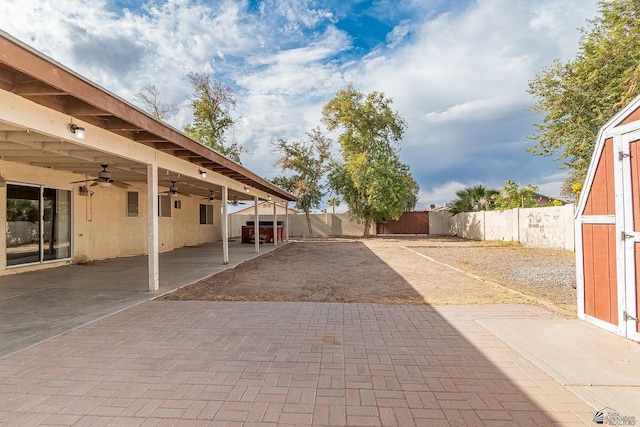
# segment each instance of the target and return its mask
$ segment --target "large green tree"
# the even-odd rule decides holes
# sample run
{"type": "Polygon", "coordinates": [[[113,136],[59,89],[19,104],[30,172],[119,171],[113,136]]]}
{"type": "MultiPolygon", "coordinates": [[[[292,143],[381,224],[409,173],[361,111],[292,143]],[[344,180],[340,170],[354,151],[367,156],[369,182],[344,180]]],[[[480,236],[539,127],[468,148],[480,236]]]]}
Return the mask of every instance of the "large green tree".
{"type": "Polygon", "coordinates": [[[191,97],[191,102],[193,109],[194,122],[184,127],[185,133],[203,144],[208,146],[236,162],[241,164],[240,155],[247,150],[236,142],[226,143],[225,132],[235,125],[236,119],[232,117],[231,112],[235,107],[236,103],[233,90],[229,87],[217,81],[207,74],[195,73],[189,73],[188,77],[194,88],[194,93],[191,97]]]}
{"type": "Polygon", "coordinates": [[[531,110],[542,115],[542,121],[536,125],[536,132],[529,138],[537,143],[529,149],[533,153],[546,156],[555,155],[571,172],[563,187],[563,195],[572,194],[571,185],[584,181],[593,151],[598,131],[614,114],[638,95],[640,79],[640,0],[610,0],[599,2],[599,15],[581,29],[582,35],[578,52],[575,59],[564,64],[558,61],[547,67],[529,83],[529,93],[538,99],[531,110]]]}
{"type": "Polygon", "coordinates": [[[320,129],[316,128],[307,133],[307,139],[301,140],[289,141],[285,139],[279,139],[275,144],[272,151],[277,155],[276,165],[280,167],[282,171],[292,173],[288,175],[284,175],[271,180],[277,185],[293,193],[298,199],[295,206],[305,212],[308,227],[309,235],[313,235],[310,213],[311,209],[319,207],[324,194],[323,179],[328,169],[331,159],[331,140],[322,134],[320,129]]]}
{"type": "Polygon", "coordinates": [[[330,131],[340,128],[342,132],[338,138],[343,161],[335,163],[329,175],[330,186],[347,204],[351,215],[358,221],[364,224],[364,237],[368,237],[371,224],[378,221],[398,219],[402,212],[414,208],[417,201],[418,185],[410,173],[408,166],[400,162],[398,144],[404,133],[406,126],[404,119],[391,108],[392,100],[379,92],[375,91],[365,95],[349,84],[346,88],[339,91],[324,107],[322,120],[330,131]]]}
{"type": "Polygon", "coordinates": [[[494,200],[492,197],[498,193],[498,191],[494,189],[487,189],[482,185],[477,185],[456,191],[456,198],[452,202],[452,207],[449,212],[453,215],[464,212],[473,212],[492,209],[494,204],[494,200]]]}

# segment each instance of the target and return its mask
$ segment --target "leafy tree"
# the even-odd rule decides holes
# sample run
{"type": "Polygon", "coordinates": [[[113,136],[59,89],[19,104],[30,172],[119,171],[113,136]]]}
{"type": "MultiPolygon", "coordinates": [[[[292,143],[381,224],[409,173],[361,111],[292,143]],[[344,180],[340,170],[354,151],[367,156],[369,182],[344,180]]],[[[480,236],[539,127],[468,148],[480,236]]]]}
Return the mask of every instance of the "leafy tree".
{"type": "Polygon", "coordinates": [[[593,151],[598,131],[615,113],[631,101],[639,93],[640,71],[640,4],[639,0],[600,0],[599,5],[599,15],[581,29],[582,35],[578,53],[575,59],[564,64],[557,60],[529,83],[529,93],[538,99],[531,110],[543,116],[542,122],[536,125],[536,133],[528,138],[538,143],[528,149],[535,154],[546,156],[557,155],[557,160],[564,162],[564,168],[571,171],[563,186],[563,194],[572,195],[571,186],[584,181],[593,151]]]}
{"type": "Polygon", "coordinates": [[[235,108],[236,104],[233,90],[228,86],[224,85],[205,74],[195,73],[189,73],[188,77],[194,88],[194,93],[191,99],[194,117],[194,123],[184,127],[185,133],[203,144],[208,146],[236,162],[241,164],[240,155],[247,150],[235,141],[228,145],[225,144],[225,132],[233,128],[237,120],[232,117],[230,111],[235,108]]]}
{"type": "Polygon", "coordinates": [[[307,134],[307,140],[288,141],[280,138],[272,149],[278,156],[276,163],[283,172],[290,171],[294,175],[277,177],[272,182],[293,193],[298,199],[295,205],[305,213],[308,227],[309,235],[313,235],[310,213],[311,209],[318,208],[324,194],[322,180],[328,169],[331,158],[331,140],[324,136],[317,127],[307,134]]]}
{"type": "Polygon", "coordinates": [[[522,187],[517,183],[511,180],[507,180],[504,187],[500,190],[499,194],[494,194],[492,197],[496,209],[501,210],[506,210],[516,208],[530,208],[538,206],[535,196],[538,187],[529,185],[522,187]]]}
{"type": "Polygon", "coordinates": [[[35,223],[39,221],[39,211],[38,204],[30,200],[7,198],[7,212],[6,214],[8,222],[15,222],[22,221],[35,223]]]}
{"type": "Polygon", "coordinates": [[[365,95],[354,89],[351,83],[345,89],[341,90],[324,106],[322,120],[330,131],[340,128],[344,131],[339,137],[343,162],[336,163],[329,175],[330,185],[336,193],[342,196],[354,218],[365,225],[363,236],[368,238],[370,225],[375,221],[397,219],[403,211],[413,209],[417,201],[418,185],[411,175],[408,166],[400,162],[398,144],[402,137],[406,127],[404,119],[391,109],[392,100],[377,91],[365,95]]]}
{"type": "Polygon", "coordinates": [[[327,200],[327,204],[332,207],[332,214],[335,214],[335,207],[340,205],[340,199],[336,198],[337,197],[332,197],[327,200]]]}
{"type": "Polygon", "coordinates": [[[473,212],[492,209],[494,204],[493,196],[499,193],[494,189],[487,189],[481,185],[476,185],[478,186],[469,187],[456,191],[456,199],[452,202],[453,206],[449,212],[453,215],[463,212],[473,212]]]}
{"type": "Polygon", "coordinates": [[[143,104],[145,110],[157,119],[164,121],[173,116],[180,110],[177,103],[170,104],[160,101],[160,93],[158,88],[154,85],[145,85],[142,90],[133,96],[143,104]]]}

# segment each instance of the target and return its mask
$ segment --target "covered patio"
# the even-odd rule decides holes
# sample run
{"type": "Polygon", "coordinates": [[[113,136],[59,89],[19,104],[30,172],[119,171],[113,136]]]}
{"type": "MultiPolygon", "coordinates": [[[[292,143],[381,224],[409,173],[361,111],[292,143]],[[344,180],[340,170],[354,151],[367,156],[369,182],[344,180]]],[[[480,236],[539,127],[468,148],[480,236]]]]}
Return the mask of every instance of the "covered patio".
{"type": "MultiPolygon", "coordinates": [[[[0,201],[7,209],[0,209],[0,223],[7,223],[0,235],[0,275],[36,270],[60,265],[120,257],[147,255],[147,289],[155,293],[161,286],[159,255],[183,247],[221,241],[220,258],[203,262],[224,265],[230,262],[228,226],[228,206],[243,200],[258,204],[261,200],[277,202],[285,204],[297,198],[270,182],[90,81],[8,35],[0,31],[0,201]]],[[[257,240],[249,251],[260,251],[257,240]]]]}
{"type": "MultiPolygon", "coordinates": [[[[182,248],[161,254],[159,258],[160,274],[159,293],[148,293],[147,256],[123,257],[55,268],[28,272],[0,277],[0,358],[6,355],[88,323],[151,299],[165,293],[235,266],[259,255],[253,250],[253,246],[229,241],[231,256],[227,265],[211,261],[222,256],[222,242],[182,248]]],[[[272,245],[264,245],[262,254],[277,248],[272,245]]]]}

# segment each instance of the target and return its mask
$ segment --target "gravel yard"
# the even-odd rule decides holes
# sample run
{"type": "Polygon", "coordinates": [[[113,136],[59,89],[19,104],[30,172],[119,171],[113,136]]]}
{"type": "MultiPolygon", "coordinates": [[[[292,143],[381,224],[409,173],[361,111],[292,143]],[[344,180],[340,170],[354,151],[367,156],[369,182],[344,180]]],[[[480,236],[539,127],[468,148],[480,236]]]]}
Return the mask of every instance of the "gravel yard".
{"type": "Polygon", "coordinates": [[[523,247],[519,244],[508,242],[477,242],[454,238],[433,238],[427,245],[407,244],[406,247],[439,261],[489,280],[494,281],[515,290],[549,301],[562,308],[572,311],[576,311],[575,268],[575,256],[573,252],[523,247]]]}
{"type": "Polygon", "coordinates": [[[180,300],[352,302],[358,303],[447,305],[521,303],[551,305],[575,313],[575,291],[571,285],[574,275],[573,253],[523,248],[519,245],[468,241],[455,238],[409,238],[377,238],[361,240],[333,239],[296,241],[262,256],[161,297],[161,299],[180,300]],[[477,279],[433,261],[427,257],[481,277],[477,279]]]}

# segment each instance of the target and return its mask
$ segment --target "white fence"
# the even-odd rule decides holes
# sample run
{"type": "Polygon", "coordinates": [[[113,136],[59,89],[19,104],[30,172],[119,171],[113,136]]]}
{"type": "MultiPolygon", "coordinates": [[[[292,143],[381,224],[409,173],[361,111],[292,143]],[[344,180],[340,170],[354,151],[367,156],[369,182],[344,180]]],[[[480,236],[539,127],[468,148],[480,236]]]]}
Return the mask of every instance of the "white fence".
{"type": "MultiPolygon", "coordinates": [[[[548,207],[463,213],[453,216],[447,211],[429,212],[429,235],[452,235],[474,240],[490,240],[517,241],[526,246],[562,250],[575,251],[574,232],[574,204],[570,204],[558,207],[548,207]]],[[[342,214],[321,213],[311,215],[312,231],[311,236],[318,237],[338,236],[351,237],[359,237],[363,235],[364,226],[352,219],[348,213],[342,214]]],[[[309,237],[305,214],[289,214],[289,237],[309,237]]],[[[243,225],[255,219],[254,215],[230,215],[229,227],[231,238],[241,238],[243,225]]],[[[273,215],[259,215],[259,221],[273,222],[273,215]]],[[[376,235],[376,227],[373,223],[370,230],[370,236],[376,235]]],[[[285,215],[277,215],[277,221],[285,222],[285,215]]]]}
{"type": "MultiPolygon", "coordinates": [[[[364,224],[359,224],[347,213],[341,214],[321,213],[319,214],[311,214],[312,233],[311,236],[316,237],[340,236],[351,237],[362,237],[364,230],[364,224]]],[[[308,225],[304,214],[289,214],[289,237],[309,237],[308,225]]],[[[255,215],[230,215],[230,220],[229,225],[231,238],[240,238],[242,235],[242,227],[249,221],[254,221],[255,215]]],[[[259,215],[259,222],[273,222],[273,215],[259,215]]],[[[370,235],[375,235],[376,231],[375,223],[371,225],[370,231],[370,235]]],[[[284,214],[282,215],[277,215],[277,221],[281,221],[285,223],[286,219],[284,214]]]]}
{"type": "Polygon", "coordinates": [[[453,216],[448,212],[431,212],[429,219],[429,234],[436,235],[453,235],[473,240],[490,240],[517,241],[527,246],[562,250],[575,251],[574,220],[574,204],[569,204],[563,206],[520,209],[514,209],[506,211],[488,211],[461,213],[453,216]]]}

